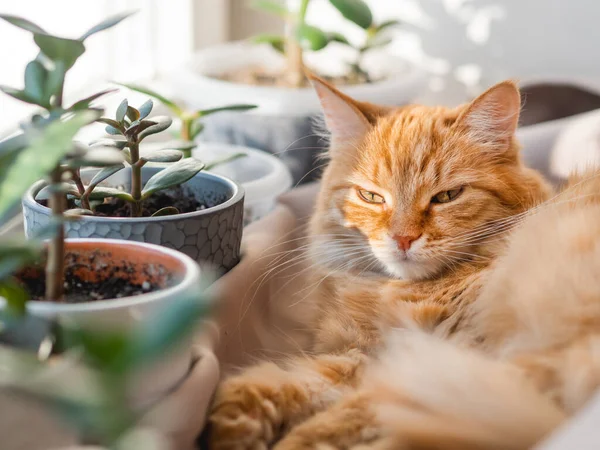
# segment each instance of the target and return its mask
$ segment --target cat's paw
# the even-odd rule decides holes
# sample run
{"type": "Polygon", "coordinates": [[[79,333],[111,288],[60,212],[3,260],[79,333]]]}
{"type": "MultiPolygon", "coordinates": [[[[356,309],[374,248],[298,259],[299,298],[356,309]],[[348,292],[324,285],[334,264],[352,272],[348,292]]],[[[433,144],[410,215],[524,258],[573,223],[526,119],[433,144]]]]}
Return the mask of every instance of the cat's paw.
{"type": "Polygon", "coordinates": [[[217,392],[211,413],[209,417],[209,448],[216,450],[243,450],[266,450],[275,439],[282,422],[281,412],[277,410],[276,393],[268,383],[261,384],[244,382],[242,378],[233,378],[223,382],[217,392]]]}

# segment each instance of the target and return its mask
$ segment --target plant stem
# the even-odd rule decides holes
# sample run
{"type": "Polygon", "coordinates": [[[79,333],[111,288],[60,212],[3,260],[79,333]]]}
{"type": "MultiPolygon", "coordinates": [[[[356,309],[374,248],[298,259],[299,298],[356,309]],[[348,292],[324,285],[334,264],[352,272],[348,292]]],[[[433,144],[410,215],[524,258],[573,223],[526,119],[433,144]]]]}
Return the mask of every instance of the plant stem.
{"type": "MultiPolygon", "coordinates": [[[[189,118],[184,118],[186,119],[182,119],[181,130],[181,139],[187,142],[191,142],[191,130],[193,119],[189,118]]],[[[182,152],[184,158],[188,158],[192,156],[192,149],[184,149],[182,152]]]]}
{"type": "Polygon", "coordinates": [[[86,195],[86,191],[85,187],[82,182],[80,175],[80,169],[78,168],[72,171],[72,177],[75,183],[79,193],[80,197],[81,207],[85,209],[91,209],[90,207],[88,195],[86,195]]]}
{"type": "Polygon", "coordinates": [[[288,31],[288,35],[286,39],[286,45],[285,52],[287,60],[287,72],[286,77],[291,86],[296,87],[301,87],[305,79],[304,70],[303,50],[298,41],[296,36],[298,28],[305,24],[306,16],[310,0],[301,0],[300,6],[297,15],[291,18],[292,22],[287,24],[288,31]]]}
{"type": "Polygon", "coordinates": [[[134,200],[131,204],[131,217],[141,217],[141,195],[142,187],[141,166],[136,164],[139,160],[139,144],[135,143],[129,146],[131,157],[131,194],[134,200]]]}
{"type": "MultiPolygon", "coordinates": [[[[64,227],[62,223],[63,215],[66,208],[65,194],[56,189],[51,195],[49,201],[53,219],[60,222],[56,234],[49,243],[46,267],[46,291],[45,296],[48,301],[62,302],[64,291],[64,256],[65,252],[64,245],[64,227]]],[[[57,186],[61,184],[61,172],[60,167],[56,167],[51,174],[51,184],[57,186]]]]}

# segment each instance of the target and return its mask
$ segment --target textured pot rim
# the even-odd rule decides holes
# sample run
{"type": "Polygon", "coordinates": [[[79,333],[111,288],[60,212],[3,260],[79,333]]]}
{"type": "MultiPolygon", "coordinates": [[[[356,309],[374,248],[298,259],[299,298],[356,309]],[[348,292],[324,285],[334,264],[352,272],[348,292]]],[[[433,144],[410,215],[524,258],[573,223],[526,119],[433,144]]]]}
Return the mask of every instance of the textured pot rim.
{"type": "MultiPolygon", "coordinates": [[[[167,288],[131,297],[101,300],[90,302],[72,304],[58,303],[46,301],[31,301],[26,304],[31,313],[38,314],[86,313],[126,308],[155,302],[165,298],[175,297],[189,290],[199,289],[200,285],[201,270],[198,264],[185,254],[159,245],[133,241],[99,238],[71,238],[64,241],[71,244],[84,243],[98,244],[99,247],[115,246],[130,247],[133,252],[137,248],[150,248],[155,251],[165,254],[179,261],[185,270],[182,280],[175,285],[167,288]]],[[[0,297],[0,307],[4,306],[5,300],[0,297]]]]}
{"type": "MultiPolygon", "coordinates": [[[[193,218],[214,213],[214,212],[226,209],[240,202],[244,197],[244,188],[238,183],[223,176],[208,172],[200,172],[193,178],[200,178],[204,177],[213,178],[233,189],[233,194],[229,199],[218,205],[202,210],[168,216],[150,217],[110,217],[82,216],[78,218],[78,221],[92,223],[120,223],[127,224],[161,222],[179,220],[183,220],[189,218],[193,218]]],[[[39,193],[41,189],[47,185],[46,180],[40,180],[31,186],[27,191],[23,198],[22,202],[28,208],[35,211],[47,214],[50,209],[40,204],[35,200],[35,196],[39,193]]],[[[149,170],[155,167],[148,167],[149,170]]]]}

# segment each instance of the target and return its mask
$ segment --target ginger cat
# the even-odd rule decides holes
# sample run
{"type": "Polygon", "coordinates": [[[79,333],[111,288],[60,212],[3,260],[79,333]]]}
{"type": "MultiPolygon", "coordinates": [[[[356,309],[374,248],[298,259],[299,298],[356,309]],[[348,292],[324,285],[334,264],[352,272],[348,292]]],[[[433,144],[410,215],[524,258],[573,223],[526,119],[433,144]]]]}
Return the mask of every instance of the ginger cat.
{"type": "Polygon", "coordinates": [[[417,106],[386,108],[354,101],[320,79],[313,79],[331,136],[330,156],[310,229],[311,255],[318,267],[313,275],[322,281],[311,299],[313,343],[305,355],[280,364],[265,362],[224,380],[217,393],[209,420],[209,441],[212,449],[472,449],[523,449],[531,447],[585,403],[600,381],[600,179],[593,175],[576,181],[562,193],[549,200],[552,191],[543,179],[521,163],[515,135],[521,101],[515,84],[507,81],[496,85],[469,104],[454,109],[417,106]]]}

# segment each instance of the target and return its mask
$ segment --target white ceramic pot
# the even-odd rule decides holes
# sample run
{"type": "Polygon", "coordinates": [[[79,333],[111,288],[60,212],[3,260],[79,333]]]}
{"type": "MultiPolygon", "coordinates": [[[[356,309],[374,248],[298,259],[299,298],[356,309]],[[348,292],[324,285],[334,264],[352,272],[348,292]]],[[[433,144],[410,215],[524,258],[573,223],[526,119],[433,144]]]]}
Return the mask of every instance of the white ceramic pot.
{"type": "MultiPolygon", "coordinates": [[[[316,171],[305,177],[307,173],[315,167],[317,156],[327,144],[313,132],[312,124],[314,117],[320,114],[319,102],[312,88],[299,89],[238,84],[220,80],[214,77],[220,74],[253,65],[276,69],[281,67],[284,62],[281,56],[268,47],[255,45],[245,42],[234,42],[206,49],[197,53],[189,63],[170,74],[167,83],[172,94],[188,103],[190,107],[198,109],[236,103],[257,104],[258,108],[244,113],[234,112],[224,112],[206,117],[203,121],[205,128],[200,138],[212,142],[224,142],[257,148],[279,155],[291,171],[295,184],[304,177],[303,181],[309,181],[317,175],[316,171]]],[[[391,105],[401,105],[411,102],[426,85],[426,77],[418,69],[391,57],[378,59],[378,67],[373,67],[373,72],[386,75],[385,81],[342,87],[343,92],[359,100],[391,105]]]]}
{"type": "MultiPolygon", "coordinates": [[[[54,319],[98,331],[131,331],[149,317],[159,314],[173,302],[184,297],[201,299],[200,268],[192,259],[180,252],[157,245],[131,241],[108,239],[66,239],[65,267],[71,267],[83,279],[89,280],[119,277],[134,280],[146,280],[161,287],[161,289],[130,297],[79,303],[59,303],[44,301],[31,301],[27,303],[28,314],[42,318],[54,319]]],[[[135,404],[147,404],[162,396],[184,378],[189,370],[191,358],[191,337],[156,362],[134,374],[130,384],[130,397],[135,404]]],[[[5,306],[4,299],[0,298],[0,310],[5,306]]]]}
{"type": "Polygon", "coordinates": [[[280,159],[266,152],[246,147],[227,144],[201,142],[198,147],[193,150],[193,156],[208,163],[240,152],[247,156],[214,167],[211,172],[227,177],[235,181],[243,187],[245,192],[244,211],[244,224],[248,224],[265,216],[274,208],[278,196],[288,191],[292,186],[292,177],[289,170],[280,159]]]}

